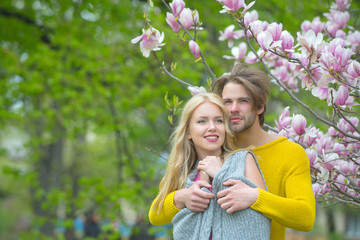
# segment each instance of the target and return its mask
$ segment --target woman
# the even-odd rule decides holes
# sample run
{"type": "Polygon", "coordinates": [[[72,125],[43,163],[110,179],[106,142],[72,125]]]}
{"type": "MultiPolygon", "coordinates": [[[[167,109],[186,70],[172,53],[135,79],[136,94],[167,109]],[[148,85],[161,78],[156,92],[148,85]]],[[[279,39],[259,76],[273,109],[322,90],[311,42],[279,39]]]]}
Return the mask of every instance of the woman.
{"type": "MultiPolygon", "coordinates": [[[[171,137],[172,146],[165,175],[161,181],[159,194],[152,204],[152,209],[162,209],[166,195],[176,190],[189,187],[198,180],[205,180],[212,181],[212,192],[215,194],[226,187],[221,184],[228,179],[239,179],[252,187],[259,187],[265,189],[265,184],[255,159],[250,151],[235,151],[232,135],[228,126],[228,113],[220,97],[213,93],[206,93],[193,96],[184,107],[179,124],[171,137]]],[[[193,212],[186,208],[177,213],[172,222],[174,239],[239,239],[269,239],[270,227],[270,221],[260,213],[251,209],[247,209],[229,214],[219,206],[215,198],[210,200],[208,208],[203,212],[193,212]]],[[[209,192],[207,188],[202,189],[209,192]]]]}

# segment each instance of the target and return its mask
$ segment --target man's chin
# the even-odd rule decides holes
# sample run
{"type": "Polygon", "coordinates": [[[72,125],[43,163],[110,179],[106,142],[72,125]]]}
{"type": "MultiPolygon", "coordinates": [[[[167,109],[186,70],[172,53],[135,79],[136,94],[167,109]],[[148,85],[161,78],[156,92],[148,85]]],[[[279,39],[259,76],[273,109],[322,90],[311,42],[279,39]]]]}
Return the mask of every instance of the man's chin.
{"type": "Polygon", "coordinates": [[[243,131],[242,127],[238,126],[230,126],[230,129],[232,133],[236,135],[237,134],[242,132],[243,131]]]}

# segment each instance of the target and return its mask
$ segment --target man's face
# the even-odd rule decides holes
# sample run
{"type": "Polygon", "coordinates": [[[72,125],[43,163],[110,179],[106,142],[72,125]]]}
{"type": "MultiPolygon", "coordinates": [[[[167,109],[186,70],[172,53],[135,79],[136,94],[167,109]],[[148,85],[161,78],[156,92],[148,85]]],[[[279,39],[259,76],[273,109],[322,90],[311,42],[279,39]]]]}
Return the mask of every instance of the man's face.
{"type": "Polygon", "coordinates": [[[223,101],[230,114],[229,118],[230,128],[233,133],[236,134],[240,133],[252,127],[255,121],[257,116],[257,112],[252,109],[251,99],[244,86],[240,84],[234,83],[227,83],[224,87],[222,94],[223,101]]]}

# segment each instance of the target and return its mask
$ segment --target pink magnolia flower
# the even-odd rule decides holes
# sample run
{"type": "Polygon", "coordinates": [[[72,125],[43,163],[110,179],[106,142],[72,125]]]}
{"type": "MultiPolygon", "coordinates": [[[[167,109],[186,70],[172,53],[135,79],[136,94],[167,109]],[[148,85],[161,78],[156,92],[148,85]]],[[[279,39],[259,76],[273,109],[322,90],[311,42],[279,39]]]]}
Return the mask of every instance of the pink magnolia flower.
{"type": "Polygon", "coordinates": [[[262,32],[266,29],[264,22],[263,22],[259,20],[256,20],[252,22],[249,25],[249,26],[251,29],[255,37],[256,37],[262,32]]]}
{"type": "Polygon", "coordinates": [[[154,28],[153,28],[145,30],[145,29],[142,30],[143,34],[133,39],[132,38],[131,44],[135,44],[140,41],[140,49],[144,57],[149,57],[151,51],[159,51],[161,46],[165,45],[165,43],[162,43],[164,39],[164,33],[159,34],[161,33],[159,31],[154,28]]]}
{"type": "Polygon", "coordinates": [[[331,127],[329,128],[327,133],[331,136],[336,136],[338,133],[335,129],[334,127],[331,127]]]}
{"type": "Polygon", "coordinates": [[[323,186],[322,185],[318,183],[314,183],[313,185],[312,183],[312,188],[315,198],[316,198],[320,195],[322,195],[322,190],[323,186]]]}
{"type": "Polygon", "coordinates": [[[191,52],[196,60],[197,59],[200,57],[200,49],[199,45],[194,41],[192,39],[189,43],[189,47],[191,52]]]}
{"type": "Polygon", "coordinates": [[[228,42],[228,46],[230,49],[233,45],[233,41],[234,39],[238,39],[244,36],[244,32],[240,30],[236,31],[234,31],[235,27],[234,25],[229,25],[231,26],[226,27],[224,31],[225,32],[220,31],[220,35],[219,40],[222,41],[227,40],[228,42]]]}
{"type": "Polygon", "coordinates": [[[341,29],[337,30],[337,31],[335,35],[336,39],[337,38],[345,39],[346,37],[346,33],[341,29]]]}
{"type": "Polygon", "coordinates": [[[347,72],[351,77],[356,78],[360,76],[360,63],[356,61],[351,61],[347,68],[347,72]]]}
{"type": "Polygon", "coordinates": [[[281,23],[280,24],[273,22],[275,23],[272,23],[268,25],[266,30],[270,32],[274,41],[276,41],[280,40],[280,38],[282,31],[282,27],[283,27],[281,23]]]}
{"type": "Polygon", "coordinates": [[[303,88],[308,87],[306,88],[311,89],[314,84],[315,83],[313,82],[318,83],[321,78],[322,78],[324,74],[322,69],[318,67],[314,67],[314,68],[309,69],[309,71],[311,75],[311,78],[302,68],[301,72],[302,72],[299,77],[302,81],[302,86],[303,88]]]}
{"type": "Polygon", "coordinates": [[[344,10],[348,9],[350,6],[350,1],[348,0],[337,0],[331,5],[331,9],[335,9],[344,10]]]}
{"type": "Polygon", "coordinates": [[[227,10],[233,12],[237,12],[240,8],[244,7],[245,3],[244,0],[221,0],[219,1],[223,2],[225,10],[227,10]]]}
{"type": "Polygon", "coordinates": [[[310,60],[314,61],[316,59],[317,55],[317,51],[319,51],[324,43],[323,42],[323,35],[320,33],[319,32],[316,36],[315,33],[313,30],[309,30],[305,34],[301,35],[298,31],[297,36],[297,40],[302,47],[308,55],[312,55],[314,57],[310,60]]]}
{"type": "Polygon", "coordinates": [[[336,11],[333,16],[333,21],[334,19],[335,24],[337,24],[339,28],[344,28],[346,25],[350,17],[349,12],[345,11],[344,12],[336,11]]]}
{"type": "Polygon", "coordinates": [[[324,167],[329,171],[333,170],[334,167],[337,160],[339,160],[339,155],[336,153],[328,153],[330,154],[325,154],[324,157],[323,162],[324,160],[324,167]]]}
{"type": "Polygon", "coordinates": [[[245,13],[244,18],[244,24],[248,27],[250,23],[255,21],[258,20],[258,12],[255,10],[251,10],[253,11],[247,12],[245,13]]]}
{"type": "Polygon", "coordinates": [[[292,118],[292,126],[294,131],[297,135],[301,135],[305,133],[306,123],[306,118],[300,114],[295,114],[292,118]]]}
{"type": "Polygon", "coordinates": [[[172,29],[175,33],[178,33],[181,29],[182,28],[180,24],[176,21],[176,19],[173,14],[172,14],[168,12],[167,11],[166,21],[168,24],[172,29]]]}
{"type": "Polygon", "coordinates": [[[330,36],[335,37],[338,30],[339,30],[339,26],[330,21],[327,21],[325,24],[325,26],[326,32],[330,34],[330,36]]]}
{"type": "MultiPolygon", "coordinates": [[[[354,127],[347,121],[343,118],[341,118],[338,123],[338,127],[345,132],[350,133],[354,133],[355,131],[354,127]]],[[[359,119],[356,117],[351,117],[347,119],[354,125],[356,129],[357,128],[359,124],[359,119]]]]}
{"type": "Polygon", "coordinates": [[[305,149],[305,150],[310,162],[310,165],[313,166],[317,157],[317,153],[315,149],[312,149],[309,148],[305,149]]]}
{"type": "Polygon", "coordinates": [[[231,50],[231,52],[233,56],[224,56],[225,59],[233,59],[237,62],[240,62],[245,56],[247,50],[247,46],[246,43],[242,42],[241,42],[238,47],[233,47],[231,50]]]}
{"type": "Polygon", "coordinates": [[[325,182],[329,179],[330,175],[330,174],[329,170],[330,172],[333,168],[333,165],[331,164],[327,164],[329,165],[324,164],[324,167],[321,167],[320,170],[321,171],[319,176],[318,176],[321,181],[325,182]]]}
{"type": "Polygon", "coordinates": [[[314,31],[316,35],[322,31],[323,31],[324,27],[324,22],[323,24],[320,20],[320,17],[315,17],[312,22],[305,20],[301,25],[301,27],[302,31],[306,32],[310,30],[312,30],[314,31]]]}
{"type": "Polygon", "coordinates": [[[359,51],[356,53],[359,53],[360,47],[359,49],[360,43],[360,32],[356,30],[357,31],[351,32],[349,32],[346,38],[347,44],[349,46],[351,46],[353,52],[356,52],[357,49],[359,51]]]}
{"type": "Polygon", "coordinates": [[[289,109],[290,107],[288,106],[286,107],[285,107],[283,111],[279,117],[278,122],[276,122],[276,124],[279,130],[288,128],[288,125],[289,127],[291,121],[291,117],[289,115],[289,109]]]}
{"type": "Polygon", "coordinates": [[[306,129],[305,132],[304,137],[301,142],[308,146],[309,147],[313,145],[316,141],[318,132],[320,131],[314,127],[309,128],[311,129],[306,129]]]}
{"type": "Polygon", "coordinates": [[[169,4],[175,17],[179,17],[181,13],[185,6],[185,2],[182,0],[174,0],[169,4]]]}
{"type": "Polygon", "coordinates": [[[320,21],[320,17],[315,17],[312,22],[311,24],[311,28],[315,33],[316,34],[321,33],[319,32],[323,31],[324,27],[324,23],[320,21]]]}
{"type": "Polygon", "coordinates": [[[282,45],[282,51],[291,50],[293,48],[294,44],[294,39],[292,35],[287,31],[285,30],[286,31],[282,31],[280,36],[280,40],[282,40],[281,47],[282,45]]]}
{"type": "Polygon", "coordinates": [[[200,93],[205,93],[207,92],[205,88],[201,86],[202,87],[194,86],[189,86],[188,89],[192,95],[193,96],[200,93]]]}
{"type": "Polygon", "coordinates": [[[336,185],[338,185],[341,191],[345,192],[347,188],[346,184],[348,181],[348,179],[341,174],[338,174],[336,178],[336,182],[339,183],[336,185]]]}
{"type": "Polygon", "coordinates": [[[338,72],[343,72],[344,70],[350,62],[351,57],[354,53],[353,54],[352,50],[341,47],[343,46],[338,45],[335,49],[334,53],[334,57],[335,57],[337,61],[335,65],[334,63],[334,70],[338,72]]]}
{"type": "Polygon", "coordinates": [[[292,91],[297,91],[298,89],[297,84],[297,80],[294,81],[294,77],[291,75],[291,71],[287,66],[281,65],[283,66],[278,66],[274,68],[274,69],[270,71],[282,82],[290,89],[294,90],[292,91]]]}
{"type": "Polygon", "coordinates": [[[308,20],[306,20],[302,22],[300,28],[301,26],[301,30],[304,32],[306,32],[310,30],[311,28],[312,30],[311,22],[308,20]]]}
{"type": "Polygon", "coordinates": [[[249,64],[253,64],[257,62],[258,60],[255,54],[251,51],[250,50],[245,58],[245,63],[249,64]]]}
{"type": "Polygon", "coordinates": [[[267,51],[270,47],[271,43],[273,43],[273,38],[270,32],[268,31],[261,31],[257,36],[257,41],[258,41],[261,48],[265,51],[267,51]]]}
{"type": "Polygon", "coordinates": [[[314,87],[311,91],[312,95],[320,99],[320,100],[324,100],[328,99],[329,95],[329,89],[327,88],[318,87],[314,87]]]}
{"type": "Polygon", "coordinates": [[[199,21],[199,16],[197,11],[195,9],[194,13],[191,9],[187,8],[184,8],[180,14],[179,20],[181,24],[182,24],[184,28],[189,29],[196,23],[199,21]]]}
{"type": "Polygon", "coordinates": [[[333,95],[335,96],[334,103],[339,106],[351,106],[354,102],[354,98],[351,96],[349,96],[349,92],[348,88],[347,88],[343,85],[341,85],[338,89],[338,91],[333,95]]]}
{"type": "Polygon", "coordinates": [[[346,149],[344,145],[345,144],[337,143],[338,142],[334,143],[333,150],[335,152],[340,156],[347,156],[349,155],[349,151],[347,150],[346,149]]]}

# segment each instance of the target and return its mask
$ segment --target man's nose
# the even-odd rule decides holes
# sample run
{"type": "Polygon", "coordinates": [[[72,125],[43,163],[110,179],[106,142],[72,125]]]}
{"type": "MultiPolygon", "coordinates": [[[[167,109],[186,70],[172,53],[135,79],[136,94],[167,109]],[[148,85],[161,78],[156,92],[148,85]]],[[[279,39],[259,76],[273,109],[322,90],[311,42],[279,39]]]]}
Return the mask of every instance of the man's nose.
{"type": "Polygon", "coordinates": [[[231,113],[235,112],[239,112],[239,108],[237,102],[233,102],[231,106],[230,111],[231,113]]]}

